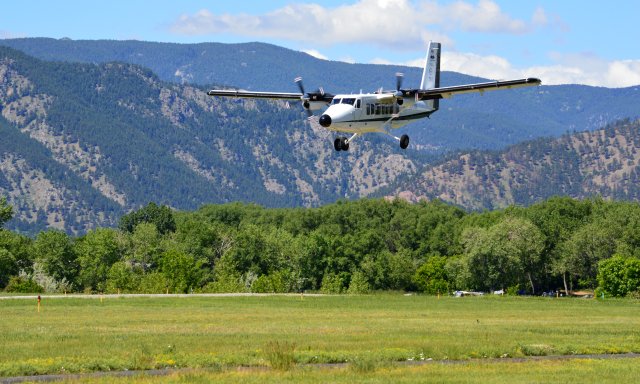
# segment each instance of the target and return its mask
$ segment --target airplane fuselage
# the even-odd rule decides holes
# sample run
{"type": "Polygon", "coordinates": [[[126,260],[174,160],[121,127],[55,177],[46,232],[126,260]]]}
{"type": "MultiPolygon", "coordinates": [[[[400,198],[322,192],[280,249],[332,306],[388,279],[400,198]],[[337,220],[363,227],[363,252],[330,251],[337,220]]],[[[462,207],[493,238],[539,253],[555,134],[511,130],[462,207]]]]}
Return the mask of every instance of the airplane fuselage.
{"type": "Polygon", "coordinates": [[[426,103],[421,101],[405,100],[402,107],[391,97],[387,94],[348,94],[336,95],[329,106],[319,118],[319,124],[325,128],[333,131],[359,134],[373,132],[386,132],[390,129],[400,128],[414,120],[428,116],[437,110],[428,107],[426,103]]]}

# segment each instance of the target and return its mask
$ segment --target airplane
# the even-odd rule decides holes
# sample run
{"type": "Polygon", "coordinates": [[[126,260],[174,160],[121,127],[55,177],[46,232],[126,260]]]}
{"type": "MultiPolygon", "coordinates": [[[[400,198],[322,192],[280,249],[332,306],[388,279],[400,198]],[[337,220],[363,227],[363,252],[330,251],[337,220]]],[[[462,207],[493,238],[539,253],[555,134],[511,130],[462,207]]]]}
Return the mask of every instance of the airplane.
{"type": "Polygon", "coordinates": [[[396,90],[384,90],[380,89],[373,93],[347,94],[328,94],[321,88],[314,92],[305,92],[300,76],[293,81],[298,85],[300,93],[271,92],[256,92],[240,90],[229,90],[215,89],[208,92],[208,96],[243,98],[255,98],[300,101],[308,116],[308,121],[315,127],[321,127],[332,131],[351,134],[349,138],[341,135],[334,140],[334,150],[339,151],[347,151],[351,142],[358,136],[365,133],[376,132],[384,133],[399,141],[401,149],[406,149],[409,145],[409,136],[405,134],[400,137],[393,136],[390,131],[401,127],[417,119],[429,117],[439,109],[439,101],[459,94],[472,93],[482,93],[486,91],[540,85],[542,80],[535,78],[528,78],[440,87],[440,61],[441,43],[430,42],[419,88],[402,88],[403,73],[396,73],[396,90]],[[312,112],[328,107],[319,117],[312,112]]]}

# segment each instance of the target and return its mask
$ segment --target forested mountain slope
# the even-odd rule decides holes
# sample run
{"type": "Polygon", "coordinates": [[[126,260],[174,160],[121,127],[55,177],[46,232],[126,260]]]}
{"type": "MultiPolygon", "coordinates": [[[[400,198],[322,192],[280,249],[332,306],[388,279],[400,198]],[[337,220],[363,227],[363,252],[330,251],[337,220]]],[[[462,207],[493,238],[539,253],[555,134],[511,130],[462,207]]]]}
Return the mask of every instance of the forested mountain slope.
{"type": "MultiPolygon", "coordinates": [[[[262,43],[225,44],[219,43],[180,44],[133,41],[78,41],[63,39],[28,38],[0,40],[0,45],[10,46],[45,60],[94,63],[117,61],[138,64],[151,69],[163,81],[197,84],[226,84],[250,90],[276,90],[296,92],[298,88],[292,83],[295,76],[303,76],[306,87],[311,90],[321,86],[328,92],[347,92],[372,91],[381,87],[392,89],[395,85],[394,72],[405,72],[405,87],[418,86],[422,69],[410,67],[358,64],[321,60],[304,53],[262,43]]],[[[439,112],[429,120],[417,121],[406,128],[414,144],[423,149],[445,151],[460,149],[497,149],[526,140],[544,136],[559,136],[567,132],[597,129],[617,119],[639,117],[640,87],[612,89],[585,86],[565,85],[500,92],[489,92],[483,96],[466,95],[443,101],[439,112]]],[[[451,72],[443,68],[442,85],[453,85],[486,80],[451,72]]],[[[540,77],[535,72],[527,76],[540,77]]]]}
{"type": "Polygon", "coordinates": [[[565,135],[557,139],[539,139],[515,145],[503,151],[475,151],[458,156],[434,166],[427,166],[419,175],[402,184],[398,191],[409,191],[418,197],[437,198],[471,209],[489,209],[513,204],[528,205],[555,195],[560,195],[580,198],[597,195],[610,199],[635,200],[640,199],[640,120],[631,121],[627,120],[612,124],[603,129],[565,135]]]}
{"type": "MultiPolygon", "coordinates": [[[[402,152],[391,138],[373,134],[358,139],[348,153],[337,153],[332,149],[333,133],[314,129],[304,122],[305,114],[294,102],[289,109],[282,103],[246,100],[224,100],[207,97],[204,92],[214,83],[226,83],[250,89],[297,90],[291,79],[302,74],[307,88],[321,85],[332,91],[358,91],[364,86],[393,88],[395,71],[406,72],[405,85],[417,84],[421,69],[374,65],[359,65],[319,60],[305,54],[266,44],[200,44],[188,45],[126,41],[81,41],[42,39],[0,40],[0,189],[0,195],[6,195],[19,214],[7,227],[33,233],[47,226],[80,233],[99,225],[113,225],[121,214],[152,201],[183,209],[192,209],[206,203],[245,201],[270,206],[317,206],[343,198],[356,198],[379,193],[384,189],[419,191],[411,177],[435,155],[459,148],[497,148],[529,138],[558,135],[569,130],[591,130],[615,119],[639,115],[640,87],[612,89],[577,86],[548,86],[457,97],[441,102],[441,110],[430,118],[411,124],[405,129],[412,137],[412,147],[402,152]],[[50,61],[43,61],[2,45],[12,45],[50,61]],[[406,188],[392,187],[398,178],[412,180],[406,188]]],[[[530,200],[510,197],[498,200],[477,195],[448,200],[470,207],[532,202],[538,196],[532,192],[530,200]],[[487,204],[465,203],[485,198],[487,204]]],[[[445,71],[442,78],[445,85],[483,80],[445,71]]],[[[529,193],[522,187],[511,194],[518,196],[529,193]]],[[[425,189],[421,194],[438,195],[425,189]]]]}
{"type": "Polygon", "coordinates": [[[349,153],[336,153],[332,148],[331,134],[325,131],[316,131],[305,123],[303,110],[296,108],[287,109],[278,103],[214,99],[207,96],[204,88],[163,82],[149,70],[135,65],[119,63],[85,64],[41,61],[9,48],[0,47],[0,128],[2,134],[0,158],[0,195],[6,195],[19,214],[8,227],[31,231],[47,226],[79,233],[97,225],[112,225],[122,213],[152,201],[166,204],[179,209],[193,209],[207,202],[250,201],[269,206],[319,205],[344,197],[365,196],[394,181],[399,174],[413,173],[416,168],[415,158],[404,157],[394,142],[383,137],[360,141],[349,153]]]}

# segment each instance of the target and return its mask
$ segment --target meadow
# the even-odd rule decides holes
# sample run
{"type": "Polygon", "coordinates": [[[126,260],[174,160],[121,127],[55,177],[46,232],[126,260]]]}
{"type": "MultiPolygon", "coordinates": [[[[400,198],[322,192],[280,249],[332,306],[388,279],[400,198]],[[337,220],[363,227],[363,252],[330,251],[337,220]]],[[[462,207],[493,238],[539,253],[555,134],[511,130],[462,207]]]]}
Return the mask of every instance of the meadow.
{"type": "MultiPolygon", "coordinates": [[[[244,381],[264,381],[269,377],[281,382],[353,381],[354,375],[375,382],[388,380],[413,382],[424,374],[442,381],[502,377],[505,382],[510,374],[533,381],[538,377],[559,378],[578,372],[592,372],[584,378],[603,379],[597,373],[622,380],[640,375],[638,359],[505,362],[512,358],[535,356],[640,352],[640,301],[628,299],[587,300],[583,299],[518,297],[467,297],[463,298],[380,294],[357,296],[284,296],[120,298],[90,299],[77,298],[55,299],[44,296],[39,314],[34,299],[0,300],[0,377],[24,375],[164,368],[193,368],[162,378],[139,378],[139,382],[244,381]],[[399,362],[432,361],[464,361],[460,364],[432,363],[414,366],[399,362]],[[321,364],[345,363],[333,369],[321,364]]],[[[116,378],[88,379],[98,382],[124,380],[116,378]]]]}

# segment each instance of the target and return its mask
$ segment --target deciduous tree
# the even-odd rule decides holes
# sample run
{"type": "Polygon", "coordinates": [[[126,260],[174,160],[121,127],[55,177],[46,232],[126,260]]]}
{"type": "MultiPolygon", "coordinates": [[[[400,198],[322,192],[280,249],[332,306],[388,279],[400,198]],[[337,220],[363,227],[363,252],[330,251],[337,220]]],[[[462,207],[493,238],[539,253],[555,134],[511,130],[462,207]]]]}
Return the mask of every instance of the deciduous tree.
{"type": "Polygon", "coordinates": [[[11,206],[7,203],[7,199],[4,197],[0,197],[0,228],[8,221],[13,217],[13,210],[11,206]]]}
{"type": "Polygon", "coordinates": [[[69,283],[73,284],[76,279],[78,271],[78,265],[72,241],[66,233],[56,230],[48,230],[38,234],[33,244],[34,256],[36,260],[42,265],[46,274],[52,277],[57,281],[61,281],[64,279],[69,283]]]}
{"type": "Polygon", "coordinates": [[[76,251],[80,268],[78,279],[79,283],[86,289],[102,292],[105,290],[108,271],[114,263],[121,260],[124,253],[118,238],[118,232],[112,229],[102,228],[88,232],[86,235],[79,239],[76,245],[76,251]]]}

